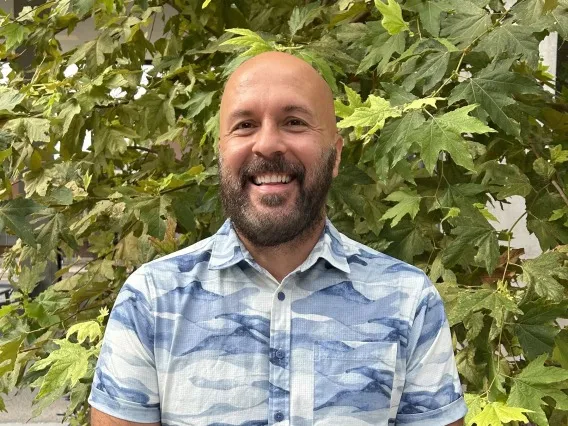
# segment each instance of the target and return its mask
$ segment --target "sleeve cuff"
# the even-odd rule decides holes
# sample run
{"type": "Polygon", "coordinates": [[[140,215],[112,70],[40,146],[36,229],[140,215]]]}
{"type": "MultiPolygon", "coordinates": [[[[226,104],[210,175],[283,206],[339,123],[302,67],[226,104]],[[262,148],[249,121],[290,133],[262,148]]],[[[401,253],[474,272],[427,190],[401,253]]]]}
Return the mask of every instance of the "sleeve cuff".
{"type": "Polygon", "coordinates": [[[107,394],[94,387],[93,387],[88,401],[91,406],[104,413],[123,420],[142,423],[153,423],[160,422],[161,418],[159,404],[151,404],[145,405],[111,397],[107,394]]]}
{"type": "Polygon", "coordinates": [[[435,410],[422,413],[410,414],[398,414],[396,420],[396,424],[404,425],[429,426],[441,426],[450,424],[464,417],[468,410],[463,397],[460,398],[445,406],[435,410]]]}

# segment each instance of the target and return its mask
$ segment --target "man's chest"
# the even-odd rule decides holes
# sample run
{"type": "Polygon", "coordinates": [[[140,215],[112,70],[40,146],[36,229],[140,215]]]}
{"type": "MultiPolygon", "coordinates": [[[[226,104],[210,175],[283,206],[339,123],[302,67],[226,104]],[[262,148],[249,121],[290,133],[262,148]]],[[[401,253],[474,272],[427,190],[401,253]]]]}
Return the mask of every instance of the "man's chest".
{"type": "Polygon", "coordinates": [[[399,317],[404,296],[394,291],[373,292],[356,283],[345,281],[333,283],[299,283],[270,290],[261,286],[231,286],[213,281],[208,283],[194,282],[159,300],[156,321],[155,354],[163,422],[189,425],[240,424],[324,425],[329,424],[358,425],[387,425],[388,419],[396,414],[402,379],[400,371],[409,323],[399,317]]]}

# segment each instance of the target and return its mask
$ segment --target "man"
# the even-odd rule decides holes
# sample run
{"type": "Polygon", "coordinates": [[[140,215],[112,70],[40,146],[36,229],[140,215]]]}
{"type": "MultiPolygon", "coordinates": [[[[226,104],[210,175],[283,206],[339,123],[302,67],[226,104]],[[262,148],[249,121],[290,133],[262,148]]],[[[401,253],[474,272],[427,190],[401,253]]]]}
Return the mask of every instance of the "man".
{"type": "Polygon", "coordinates": [[[239,67],[227,82],[220,109],[220,164],[221,196],[228,220],[215,236],[141,267],[128,280],[117,298],[106,332],[90,398],[93,425],[134,425],[142,423],[169,425],[424,425],[461,425],[466,410],[453,357],[450,335],[440,296],[421,271],[344,237],[325,218],[325,199],[333,177],[337,175],[343,141],[336,130],[332,91],[312,67],[291,55],[271,51],[249,60],[239,67]]]}

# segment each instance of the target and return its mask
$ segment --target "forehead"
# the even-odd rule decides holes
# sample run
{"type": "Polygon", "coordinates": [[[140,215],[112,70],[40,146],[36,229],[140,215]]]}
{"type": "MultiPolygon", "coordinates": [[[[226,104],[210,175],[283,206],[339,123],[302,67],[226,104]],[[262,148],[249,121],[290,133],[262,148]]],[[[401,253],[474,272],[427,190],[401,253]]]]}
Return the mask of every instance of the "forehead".
{"type": "Polygon", "coordinates": [[[302,72],[299,67],[279,69],[273,66],[257,66],[233,76],[228,83],[224,93],[221,108],[221,117],[227,118],[237,109],[270,109],[275,108],[279,110],[290,109],[290,106],[299,106],[315,115],[319,115],[321,96],[318,92],[318,84],[311,79],[306,77],[306,71],[302,72]]]}

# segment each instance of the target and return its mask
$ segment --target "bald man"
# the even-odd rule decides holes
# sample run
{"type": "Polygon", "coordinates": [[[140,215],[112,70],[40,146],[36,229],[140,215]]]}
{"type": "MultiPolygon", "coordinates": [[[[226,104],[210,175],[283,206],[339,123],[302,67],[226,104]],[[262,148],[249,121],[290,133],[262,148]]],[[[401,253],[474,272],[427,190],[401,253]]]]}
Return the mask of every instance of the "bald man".
{"type": "Polygon", "coordinates": [[[109,320],[90,396],[93,425],[269,425],[313,426],[398,425],[460,425],[466,410],[454,360],[448,326],[439,294],[420,270],[362,245],[339,233],[326,217],[325,200],[333,178],[337,175],[343,141],[336,129],[332,92],[312,66],[290,55],[270,51],[245,62],[228,79],[221,103],[219,151],[220,196],[228,220],[215,235],[187,248],[142,266],[128,279],[119,294],[109,320]]]}

